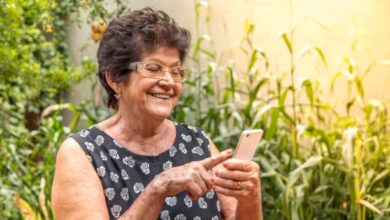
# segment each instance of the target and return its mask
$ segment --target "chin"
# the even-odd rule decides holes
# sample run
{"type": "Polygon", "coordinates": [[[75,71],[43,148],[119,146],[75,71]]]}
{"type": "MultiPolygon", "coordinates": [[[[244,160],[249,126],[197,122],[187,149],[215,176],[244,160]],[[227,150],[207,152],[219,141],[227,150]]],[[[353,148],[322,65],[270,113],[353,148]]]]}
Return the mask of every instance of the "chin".
{"type": "Polygon", "coordinates": [[[166,110],[154,111],[150,112],[150,116],[155,119],[163,120],[167,119],[170,115],[171,113],[171,109],[168,110],[167,108],[166,110]]]}
{"type": "Polygon", "coordinates": [[[174,104],[173,100],[168,101],[170,102],[156,103],[152,103],[148,105],[145,106],[145,114],[150,115],[147,117],[150,117],[156,119],[161,119],[161,120],[165,119],[169,117],[175,105],[174,104]]]}

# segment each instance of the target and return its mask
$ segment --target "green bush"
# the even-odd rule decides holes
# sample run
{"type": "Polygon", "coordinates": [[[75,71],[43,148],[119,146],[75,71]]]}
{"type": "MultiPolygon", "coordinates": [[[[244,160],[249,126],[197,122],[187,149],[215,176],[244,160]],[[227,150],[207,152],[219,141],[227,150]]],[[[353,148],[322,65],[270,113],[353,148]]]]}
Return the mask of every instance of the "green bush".
{"type": "MultiPolygon", "coordinates": [[[[76,83],[92,74],[96,69],[95,64],[88,60],[83,61],[82,67],[72,68],[69,58],[67,45],[65,41],[66,28],[70,15],[77,14],[81,6],[81,1],[25,0],[14,0],[10,1],[0,1],[0,125],[0,183],[1,187],[0,196],[0,219],[21,218],[19,210],[15,208],[15,203],[23,213],[25,217],[33,215],[51,218],[50,199],[50,187],[53,174],[54,160],[58,145],[64,136],[70,132],[63,124],[61,118],[58,114],[42,121],[41,114],[45,107],[58,103],[62,103],[67,92],[76,83]],[[33,209],[35,214],[31,214],[33,209]]],[[[90,6],[91,14],[104,14],[99,2],[94,5],[90,6]]]]}

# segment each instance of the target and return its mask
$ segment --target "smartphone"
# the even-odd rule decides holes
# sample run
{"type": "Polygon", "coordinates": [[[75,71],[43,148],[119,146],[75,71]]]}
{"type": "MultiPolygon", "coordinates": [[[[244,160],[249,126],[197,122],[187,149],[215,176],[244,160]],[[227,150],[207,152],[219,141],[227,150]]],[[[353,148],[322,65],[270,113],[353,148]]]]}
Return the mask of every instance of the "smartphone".
{"type": "Polygon", "coordinates": [[[252,160],[253,157],[256,151],[258,145],[262,137],[263,131],[262,129],[254,129],[252,130],[244,130],[241,135],[238,143],[235,150],[233,158],[235,158],[245,160],[252,160]]]}

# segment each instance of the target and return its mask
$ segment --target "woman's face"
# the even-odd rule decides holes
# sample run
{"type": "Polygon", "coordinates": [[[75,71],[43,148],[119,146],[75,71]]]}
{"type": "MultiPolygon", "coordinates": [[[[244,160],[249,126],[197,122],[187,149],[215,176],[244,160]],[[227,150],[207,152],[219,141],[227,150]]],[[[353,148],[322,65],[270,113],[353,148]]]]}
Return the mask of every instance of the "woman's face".
{"type": "MultiPolygon", "coordinates": [[[[174,82],[170,74],[165,74],[164,79],[159,79],[147,78],[143,76],[135,69],[129,76],[128,81],[121,83],[121,96],[119,99],[119,110],[131,113],[133,115],[147,120],[152,119],[157,119],[162,120],[168,117],[178,101],[182,88],[182,83],[174,82]]],[[[149,62],[158,63],[166,67],[173,67],[181,65],[178,50],[173,48],[160,47],[152,53],[142,56],[141,62],[149,62]]]]}

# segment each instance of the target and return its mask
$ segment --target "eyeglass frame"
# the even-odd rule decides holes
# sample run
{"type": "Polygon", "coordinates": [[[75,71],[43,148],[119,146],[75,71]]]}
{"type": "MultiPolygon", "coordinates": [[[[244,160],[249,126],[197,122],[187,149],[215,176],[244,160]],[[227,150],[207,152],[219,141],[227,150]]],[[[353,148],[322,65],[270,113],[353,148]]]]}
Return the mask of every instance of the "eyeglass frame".
{"type": "Polygon", "coordinates": [[[169,73],[175,83],[181,83],[185,82],[188,71],[187,69],[180,66],[168,67],[160,63],[151,61],[142,62],[140,61],[136,61],[138,62],[133,62],[129,63],[128,68],[129,70],[133,71],[137,70],[143,77],[148,78],[157,79],[162,80],[167,72],[169,73]],[[149,76],[145,75],[144,71],[146,71],[151,72],[144,68],[146,64],[156,64],[161,66],[162,68],[162,72],[160,76],[158,77],[149,76]],[[171,71],[172,68],[178,68],[178,67],[185,72],[184,73],[181,80],[179,81],[175,81],[175,79],[171,71]]]}

